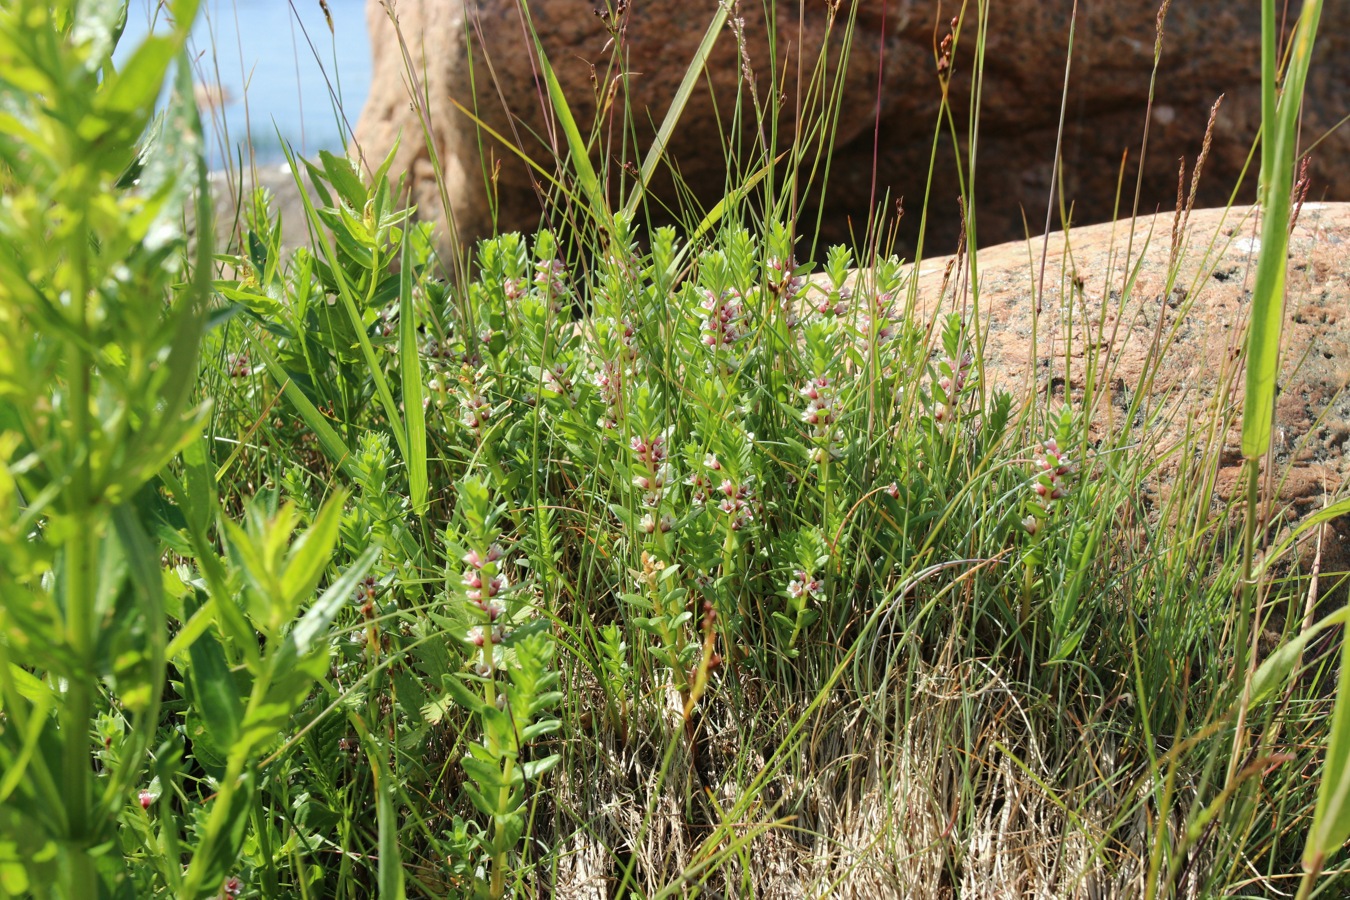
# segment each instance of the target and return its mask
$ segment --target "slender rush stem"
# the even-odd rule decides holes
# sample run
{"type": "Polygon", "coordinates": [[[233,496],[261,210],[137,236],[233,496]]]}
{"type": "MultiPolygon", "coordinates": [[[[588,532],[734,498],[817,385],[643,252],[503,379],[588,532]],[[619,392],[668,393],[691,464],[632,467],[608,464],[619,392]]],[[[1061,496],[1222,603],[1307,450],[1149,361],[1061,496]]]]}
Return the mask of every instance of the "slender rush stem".
{"type": "Polygon", "coordinates": [[[1240,699],[1232,749],[1226,778],[1230,784],[1237,771],[1245,745],[1244,730],[1250,695],[1250,675],[1248,671],[1249,629],[1256,588],[1253,572],[1256,528],[1259,516],[1259,464],[1257,460],[1247,460],[1246,518],[1243,536],[1242,559],[1241,596],[1235,633],[1234,662],[1233,678],[1240,687],[1240,699]]]}

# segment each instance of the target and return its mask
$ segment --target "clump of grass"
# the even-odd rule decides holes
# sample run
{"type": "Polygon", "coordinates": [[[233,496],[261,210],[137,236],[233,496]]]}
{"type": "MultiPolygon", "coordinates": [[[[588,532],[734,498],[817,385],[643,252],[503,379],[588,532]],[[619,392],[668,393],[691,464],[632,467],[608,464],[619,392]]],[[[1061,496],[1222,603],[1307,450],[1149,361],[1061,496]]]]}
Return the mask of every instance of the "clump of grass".
{"type": "MultiPolygon", "coordinates": [[[[1140,399],[1106,428],[1100,394],[1006,393],[986,373],[973,208],[967,200],[968,241],[935,303],[879,238],[888,223],[875,217],[861,246],[827,248],[819,265],[794,213],[828,137],[835,64],[823,55],[810,82],[817,128],[798,131],[783,160],[766,140],[725,202],[674,227],[650,227],[643,193],[612,204],[591,158],[601,135],[584,135],[543,59],[541,72],[572,154],[554,173],[568,228],[485,238],[443,278],[434,229],[413,219],[387,169],[325,152],[306,166],[313,246],[286,252],[265,192],[252,197],[241,241],[218,261],[213,327],[183,339],[202,359],[195,384],[204,435],[176,442],[117,520],[131,571],[85,569],[110,587],[45,577],[98,549],[42,504],[83,482],[35,479],[48,444],[29,426],[5,443],[5,562],[28,598],[105,603],[151,634],[162,674],[133,706],[125,667],[85,646],[82,688],[23,639],[24,620],[5,593],[0,887],[23,894],[55,857],[73,864],[52,895],[85,898],[116,890],[141,896],[904,895],[1202,896],[1274,889],[1294,876],[1306,834],[1314,837],[1306,894],[1335,842],[1337,816],[1335,778],[1314,807],[1330,687],[1320,663],[1294,680],[1310,640],[1345,617],[1327,619],[1252,669],[1246,640],[1262,623],[1234,602],[1260,574],[1270,605],[1296,597],[1302,582],[1252,565],[1251,511],[1213,508],[1207,485],[1218,451],[1172,461],[1155,453],[1168,422],[1140,399]],[[54,769],[72,776],[50,846],[18,841],[54,769]],[[102,791],[106,853],[80,828],[91,784],[102,791]],[[1144,487],[1167,476],[1177,487],[1155,504],[1144,487]],[[163,620],[144,614],[162,584],[163,620]]],[[[114,373],[111,344],[96,355],[72,336],[64,353],[80,364],[1,399],[4,420],[30,425],[63,403],[79,372],[114,373]]],[[[5,333],[50,324],[0,286],[5,333]]],[[[113,391],[107,422],[154,416],[113,391]]],[[[31,3],[20,6],[57,38],[72,33],[31,3]]],[[[1227,433],[1224,402],[1195,432],[1227,433]]],[[[1108,380],[1110,359],[1091,355],[1089,385],[1108,380]]],[[[1191,261],[1175,240],[1168,288],[1191,261]]],[[[951,30],[988,28],[984,5],[951,30]]],[[[772,105],[754,125],[773,135],[772,105]]],[[[203,291],[206,260],[188,263],[203,291]]]]}

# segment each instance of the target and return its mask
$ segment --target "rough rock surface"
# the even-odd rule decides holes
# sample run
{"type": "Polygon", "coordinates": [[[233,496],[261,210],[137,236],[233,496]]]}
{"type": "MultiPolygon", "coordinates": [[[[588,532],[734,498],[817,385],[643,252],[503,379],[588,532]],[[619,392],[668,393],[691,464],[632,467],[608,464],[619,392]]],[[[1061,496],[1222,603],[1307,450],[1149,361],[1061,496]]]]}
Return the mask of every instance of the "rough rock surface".
{"type": "MultiPolygon", "coordinates": [[[[1029,388],[1081,406],[1087,401],[1090,376],[1097,388],[1091,427],[1098,436],[1119,426],[1137,390],[1147,391],[1138,416],[1157,416],[1157,426],[1146,430],[1158,443],[1139,450],[1163,458],[1155,499],[1165,499],[1180,458],[1197,461],[1186,477],[1212,479],[1215,503],[1242,499],[1240,440],[1243,387],[1242,348],[1260,242],[1258,216],[1250,207],[1194,211],[1174,248],[1172,213],[1079,228],[1049,236],[1043,293],[1038,293],[1043,237],[986,248],[977,253],[978,321],[988,331],[984,357],[986,382],[1025,398],[1029,388]],[[1202,432],[1218,410],[1224,425],[1212,439],[1202,432]]],[[[1350,428],[1350,248],[1350,203],[1305,204],[1291,238],[1288,289],[1274,435],[1274,519],[1294,520],[1322,506],[1350,479],[1350,459],[1345,452],[1350,428]]],[[[917,316],[973,309],[968,263],[949,269],[951,257],[923,261],[919,271],[917,316]]],[[[1323,533],[1323,572],[1350,572],[1350,522],[1341,519],[1323,533]]]]}
{"type": "MultiPolygon", "coordinates": [[[[1150,126],[1139,210],[1146,213],[1174,202],[1179,157],[1195,164],[1212,103],[1226,93],[1200,194],[1201,205],[1226,201],[1247,158],[1259,117],[1259,4],[1224,0],[1187,0],[1170,5],[1151,115],[1147,115],[1159,0],[1121,0],[1108,4],[1080,3],[1063,148],[1065,203],[1078,223],[1112,219],[1123,170],[1123,209],[1131,207],[1145,120],[1150,126]]],[[[397,171],[411,171],[415,199],[426,213],[444,218],[418,106],[410,101],[405,48],[427,102],[425,113],[462,239],[486,233],[491,222],[484,172],[494,175],[500,226],[529,229],[539,221],[539,195],[530,169],[490,136],[482,159],[474,125],[451,101],[458,102],[551,170],[551,147],[565,144],[543,109],[544,97],[517,0],[367,0],[374,59],[373,88],[357,129],[358,142],[373,163],[402,135],[397,171]]],[[[934,56],[959,0],[859,0],[856,31],[844,79],[825,223],[827,239],[845,238],[851,214],[860,229],[872,194],[875,155],[878,193],[909,201],[901,239],[913,242],[942,92],[934,56]]],[[[990,244],[1024,235],[1023,209],[1033,234],[1042,227],[1050,188],[1072,0],[1005,0],[991,12],[980,120],[976,183],[981,240],[990,244]]],[[[760,102],[781,99],[780,142],[784,147],[795,130],[798,59],[807,73],[824,46],[837,59],[850,3],[831,0],[777,3],[778,66],[773,74],[762,3],[741,2],[746,59],[739,58],[734,33],[724,33],[669,149],[699,200],[711,204],[725,192],[724,142],[745,64],[753,72],[760,102]]],[[[633,129],[644,147],[656,130],[719,0],[630,0],[617,41],[627,54],[633,129]]],[[[622,103],[606,103],[612,83],[610,22],[594,14],[602,0],[534,0],[532,19],[584,134],[596,126],[615,147],[622,103]]],[[[1309,82],[1304,144],[1319,138],[1350,110],[1350,3],[1328,3],[1324,9],[1317,59],[1309,82]]],[[[1350,199],[1350,127],[1326,137],[1313,154],[1311,199],[1350,199]]],[[[952,148],[944,136],[931,199],[930,247],[950,248],[960,225],[952,148]]],[[[958,44],[950,88],[956,123],[967,122],[974,28],[972,20],[958,44]]],[[[626,177],[610,159],[613,178],[626,177]]]]}

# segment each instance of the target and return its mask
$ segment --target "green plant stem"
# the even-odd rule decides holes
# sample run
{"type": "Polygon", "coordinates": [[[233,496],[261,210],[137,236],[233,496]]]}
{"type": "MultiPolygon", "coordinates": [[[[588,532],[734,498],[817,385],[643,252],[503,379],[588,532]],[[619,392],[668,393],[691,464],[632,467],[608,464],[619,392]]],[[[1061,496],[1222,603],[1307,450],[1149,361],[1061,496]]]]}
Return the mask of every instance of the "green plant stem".
{"type": "MultiPolygon", "coordinates": [[[[497,803],[497,814],[494,818],[493,828],[492,857],[489,891],[491,897],[496,900],[504,895],[505,872],[507,862],[502,817],[509,804],[509,788],[512,765],[510,756],[504,754],[491,729],[485,728],[488,747],[493,756],[504,761],[504,786],[500,788],[497,803]]],[[[491,641],[491,623],[485,626],[489,637],[481,652],[486,667],[484,697],[488,707],[496,707],[496,694],[494,678],[495,646],[491,641]]]]}
{"type": "Polygon", "coordinates": [[[503,760],[503,782],[498,792],[497,805],[498,814],[494,823],[494,850],[490,889],[491,897],[497,900],[505,895],[505,877],[507,865],[507,850],[503,822],[510,805],[510,788],[514,765],[513,754],[506,754],[503,760]]]}
{"type": "MultiPolygon", "coordinates": [[[[72,532],[65,549],[65,586],[67,642],[80,670],[70,681],[64,706],[62,784],[63,802],[72,852],[68,861],[69,897],[79,900],[98,897],[98,879],[94,861],[87,852],[91,837],[89,725],[93,708],[93,690],[90,683],[94,661],[91,623],[94,618],[95,575],[93,570],[97,535],[97,516],[93,508],[91,463],[89,402],[91,389],[91,362],[83,341],[69,344],[67,387],[69,393],[71,438],[75,443],[70,485],[72,532]]],[[[83,242],[84,229],[76,226],[75,283],[71,293],[78,299],[77,320],[81,332],[87,331],[88,299],[82,276],[85,270],[83,242]]]]}
{"type": "Polygon", "coordinates": [[[1313,888],[1322,868],[1322,858],[1318,857],[1311,866],[1307,867],[1300,881],[1299,887],[1296,896],[1296,900],[1308,900],[1311,896],[1313,888]]]}

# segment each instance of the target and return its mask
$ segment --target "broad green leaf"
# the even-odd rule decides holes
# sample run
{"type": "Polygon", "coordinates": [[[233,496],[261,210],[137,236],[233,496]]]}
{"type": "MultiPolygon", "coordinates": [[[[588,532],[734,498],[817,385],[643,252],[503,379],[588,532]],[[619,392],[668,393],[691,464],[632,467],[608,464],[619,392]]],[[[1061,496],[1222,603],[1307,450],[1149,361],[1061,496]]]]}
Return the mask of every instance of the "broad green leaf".
{"type": "Polygon", "coordinates": [[[1339,850],[1350,837],[1350,641],[1343,641],[1337,695],[1330,722],[1330,741],[1322,770],[1322,779],[1303,858],[1305,867],[1321,869],[1326,856],[1339,850]]]}
{"type": "Polygon", "coordinates": [[[86,68],[92,72],[107,64],[126,24],[127,6],[125,0],[83,0],[78,7],[76,20],[71,32],[72,41],[77,45],[85,42],[89,43],[89,55],[85,62],[86,68]]]}
{"type": "MultiPolygon", "coordinates": [[[[1312,0],[1303,7],[1275,119],[1273,136],[1269,118],[1263,125],[1262,170],[1262,203],[1264,216],[1248,337],[1242,435],[1242,453],[1249,460],[1259,459],[1269,449],[1279,362],[1279,347],[1283,321],[1292,187],[1302,99],[1322,4],[1321,0],[1312,0]]],[[[1273,91],[1273,85],[1266,84],[1265,91],[1273,91]]],[[[1268,10],[1272,0],[1266,0],[1268,10]]]]}
{"type": "Polygon", "coordinates": [[[49,714],[55,703],[55,695],[45,684],[26,671],[7,663],[10,675],[19,693],[34,705],[26,711],[27,719],[23,729],[23,738],[18,755],[6,760],[5,770],[0,780],[0,803],[5,803],[28,774],[28,765],[34,754],[43,730],[49,722],[49,714]]]}
{"type": "Polygon", "coordinates": [[[1344,623],[1350,616],[1350,607],[1346,607],[1329,615],[1284,643],[1273,652],[1257,669],[1253,676],[1250,698],[1252,705],[1260,702],[1286,683],[1293,673],[1293,668],[1310,641],[1328,627],[1344,623]]]}
{"type": "Polygon", "coordinates": [[[206,851],[194,854],[189,870],[185,890],[188,896],[199,896],[194,887],[215,892],[237,864],[253,805],[253,796],[257,789],[258,775],[250,769],[245,771],[232,792],[225,796],[220,794],[213,800],[207,827],[207,838],[203,841],[206,851]]]}
{"type": "Polygon", "coordinates": [[[380,555],[381,548],[376,545],[367,548],[358,558],[321,596],[305,613],[290,634],[290,640],[294,647],[297,656],[305,656],[314,648],[318,640],[325,635],[337,614],[352,598],[357,585],[380,555]]]}
{"type": "MultiPolygon", "coordinates": [[[[499,765],[496,761],[485,761],[469,756],[461,757],[460,763],[466,774],[484,791],[491,791],[499,789],[505,785],[499,765]]],[[[482,811],[491,814],[495,810],[490,808],[482,811]]]]}
{"type": "Polygon", "coordinates": [[[473,713],[480,711],[485,703],[482,696],[471,690],[458,676],[451,674],[445,674],[441,680],[443,686],[454,702],[467,711],[473,713]]]}
{"type": "Polygon", "coordinates": [[[98,111],[108,116],[125,115],[150,109],[161,91],[169,65],[180,50],[181,41],[172,36],[153,35],[146,38],[123,67],[110,80],[106,92],[100,92],[97,104],[98,111]]]}
{"type": "Polygon", "coordinates": [[[188,671],[196,706],[216,743],[227,748],[237,739],[244,712],[237,688],[223,651],[213,631],[207,628],[189,648],[190,665],[188,671]]]}
{"type": "Polygon", "coordinates": [[[287,606],[294,611],[313,594],[321,578],[331,562],[334,548],[338,539],[346,493],[338,490],[326,502],[314,519],[313,523],[292,545],[280,586],[287,606]]]}
{"type": "Polygon", "coordinates": [[[523,779],[532,781],[538,778],[556,766],[561,760],[561,755],[553,754],[543,758],[522,763],[523,779]]]}
{"type": "Polygon", "coordinates": [[[252,671],[256,673],[259,669],[260,656],[255,636],[235,602],[224,567],[208,534],[215,512],[214,480],[206,459],[205,440],[197,440],[187,444],[182,453],[187,485],[178,482],[170,469],[163,470],[160,477],[175,499],[188,524],[188,532],[198,564],[207,584],[210,597],[214,601],[222,633],[230,637],[252,671]]]}
{"type": "Polygon", "coordinates": [[[222,517],[221,524],[228,541],[230,555],[243,576],[246,588],[241,599],[254,627],[270,638],[275,637],[281,626],[293,616],[294,610],[286,610],[280,606],[284,600],[276,571],[268,565],[267,555],[257,536],[230,519],[222,517]]]}
{"type": "Polygon", "coordinates": [[[369,196],[366,188],[354,169],[350,160],[345,157],[339,157],[328,151],[322,149],[319,154],[327,179],[356,214],[360,217],[369,196]]]}

